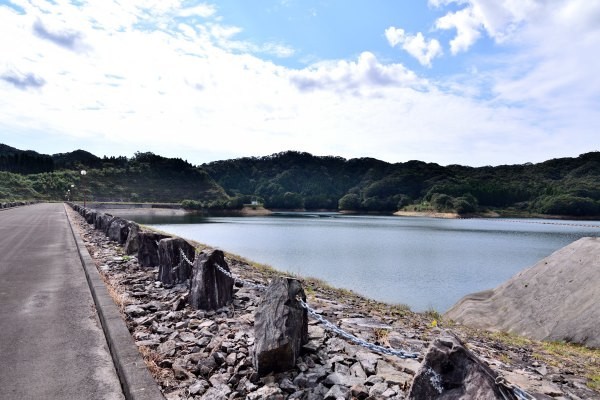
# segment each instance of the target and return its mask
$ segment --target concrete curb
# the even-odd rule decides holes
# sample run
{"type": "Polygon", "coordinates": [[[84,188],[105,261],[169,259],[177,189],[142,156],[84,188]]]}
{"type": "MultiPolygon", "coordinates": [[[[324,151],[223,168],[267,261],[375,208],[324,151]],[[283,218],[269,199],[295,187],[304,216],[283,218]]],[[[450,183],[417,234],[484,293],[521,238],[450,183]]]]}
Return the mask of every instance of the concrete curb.
{"type": "Polygon", "coordinates": [[[125,324],[117,307],[108,292],[92,259],[81,238],[74,230],[71,218],[65,207],[66,213],[82,264],[96,307],[114,364],[122,386],[123,392],[127,400],[161,400],[165,399],[156,382],[149,372],[125,324]]]}

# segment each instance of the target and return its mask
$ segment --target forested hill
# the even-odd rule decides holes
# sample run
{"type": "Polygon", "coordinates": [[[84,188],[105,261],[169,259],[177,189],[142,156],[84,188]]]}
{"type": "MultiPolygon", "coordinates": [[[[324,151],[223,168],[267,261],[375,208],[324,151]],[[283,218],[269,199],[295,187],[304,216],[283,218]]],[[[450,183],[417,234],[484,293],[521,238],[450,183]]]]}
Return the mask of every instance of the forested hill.
{"type": "Polygon", "coordinates": [[[137,153],[132,157],[98,157],[84,150],[51,155],[20,150],[0,143],[0,199],[27,199],[64,200],[67,195],[78,201],[86,194],[87,198],[102,201],[182,202],[193,208],[237,208],[255,199],[271,209],[310,209],[347,210],[363,212],[426,211],[451,212],[466,214],[492,210],[523,215],[538,214],[600,217],[600,152],[590,152],[575,158],[559,158],[536,164],[472,167],[455,165],[445,166],[417,161],[392,164],[371,158],[346,159],[332,156],[320,157],[305,153],[289,151],[262,157],[251,157],[212,162],[198,167],[178,158],[167,158],[151,153],[137,153]],[[87,169],[87,175],[82,179],[80,169],[87,169]]]}
{"type": "Polygon", "coordinates": [[[0,145],[0,163],[0,199],[76,200],[81,202],[85,194],[86,200],[132,202],[179,202],[185,199],[194,200],[208,206],[216,205],[222,207],[229,199],[222,188],[202,169],[178,158],[166,158],[150,153],[136,153],[133,158],[119,157],[108,157],[100,158],[88,152],[81,150],[49,156],[15,149],[4,145],[0,145]],[[81,170],[86,170],[86,176],[81,176],[81,170]]]}
{"type": "Polygon", "coordinates": [[[361,211],[395,211],[401,209],[419,211],[446,211],[464,214],[492,209],[524,213],[582,216],[600,216],[600,152],[587,153],[575,158],[560,158],[537,164],[509,165],[477,168],[455,165],[443,167],[437,164],[414,161],[392,164],[370,158],[352,159],[348,160],[338,157],[318,157],[309,154],[289,151],[259,158],[253,157],[213,162],[201,165],[231,196],[252,195],[264,202],[267,208],[308,209],[338,209],[361,211]]]}

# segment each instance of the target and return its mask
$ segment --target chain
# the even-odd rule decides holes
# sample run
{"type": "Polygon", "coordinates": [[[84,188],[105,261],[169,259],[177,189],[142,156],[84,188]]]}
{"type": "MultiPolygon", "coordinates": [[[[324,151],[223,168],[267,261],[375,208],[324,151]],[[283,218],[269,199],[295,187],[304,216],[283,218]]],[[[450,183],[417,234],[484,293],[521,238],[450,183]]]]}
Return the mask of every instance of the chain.
{"type": "Polygon", "coordinates": [[[182,259],[186,261],[190,266],[193,266],[193,262],[188,259],[186,255],[181,248],[179,248],[182,259]]]}
{"type": "MultiPolygon", "coordinates": [[[[236,277],[230,272],[226,270],[218,264],[215,264],[216,269],[228,277],[232,279],[236,282],[240,282],[246,287],[257,289],[265,289],[267,286],[260,284],[256,284],[252,282],[236,277]]],[[[180,249],[180,253],[183,259],[191,266],[193,266],[193,262],[189,260],[181,248],[180,249]]]]}
{"type": "Polygon", "coordinates": [[[308,306],[302,299],[296,298],[302,307],[306,309],[309,315],[310,315],[320,323],[333,332],[342,337],[372,351],[402,358],[418,358],[419,354],[406,352],[402,350],[396,350],[371,343],[357,337],[343,330],[331,322],[324,318],[313,309],[308,306]]]}
{"type": "MultiPolygon", "coordinates": [[[[524,390],[516,385],[510,383],[506,381],[504,377],[498,376],[495,381],[495,382],[501,389],[504,388],[508,389],[514,396],[518,400],[535,400],[535,397],[528,393],[524,390]]],[[[502,392],[504,397],[503,390],[502,392]]]]}
{"type": "Polygon", "coordinates": [[[219,265],[215,264],[216,268],[222,273],[232,279],[236,282],[241,282],[245,287],[249,287],[251,288],[264,290],[267,286],[266,285],[258,284],[239,278],[235,277],[232,273],[226,270],[219,265]]]}

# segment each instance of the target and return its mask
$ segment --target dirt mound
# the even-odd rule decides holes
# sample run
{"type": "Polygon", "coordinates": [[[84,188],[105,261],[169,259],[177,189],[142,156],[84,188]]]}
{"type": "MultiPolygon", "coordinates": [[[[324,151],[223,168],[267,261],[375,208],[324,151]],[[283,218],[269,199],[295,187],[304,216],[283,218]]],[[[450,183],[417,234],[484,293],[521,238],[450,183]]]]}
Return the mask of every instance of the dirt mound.
{"type": "Polygon", "coordinates": [[[506,282],[494,289],[465,296],[446,313],[445,317],[467,326],[484,329],[510,332],[540,340],[565,341],[583,344],[589,347],[600,348],[600,273],[600,238],[589,237],[580,239],[546,257],[535,265],[518,273],[506,282]]]}

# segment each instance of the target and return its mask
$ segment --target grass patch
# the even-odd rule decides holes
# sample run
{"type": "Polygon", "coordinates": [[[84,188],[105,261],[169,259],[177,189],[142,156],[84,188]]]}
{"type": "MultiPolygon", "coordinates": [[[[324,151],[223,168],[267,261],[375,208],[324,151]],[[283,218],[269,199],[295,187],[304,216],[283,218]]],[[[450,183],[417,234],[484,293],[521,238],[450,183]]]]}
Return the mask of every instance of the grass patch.
{"type": "Polygon", "coordinates": [[[531,349],[533,357],[542,363],[562,369],[570,370],[587,378],[587,386],[593,390],[600,391],[600,349],[593,349],[581,345],[569,343],[561,341],[538,341],[529,339],[515,334],[504,332],[492,332],[482,331],[478,333],[486,337],[490,340],[494,340],[511,347],[531,349]]]}
{"type": "Polygon", "coordinates": [[[377,343],[381,345],[385,345],[390,346],[389,339],[389,330],[385,328],[375,328],[374,331],[374,335],[377,343]]]}
{"type": "Polygon", "coordinates": [[[439,322],[442,318],[442,315],[436,310],[432,307],[431,307],[426,311],[425,310],[424,315],[429,318],[433,320],[435,320],[439,322]]]}

